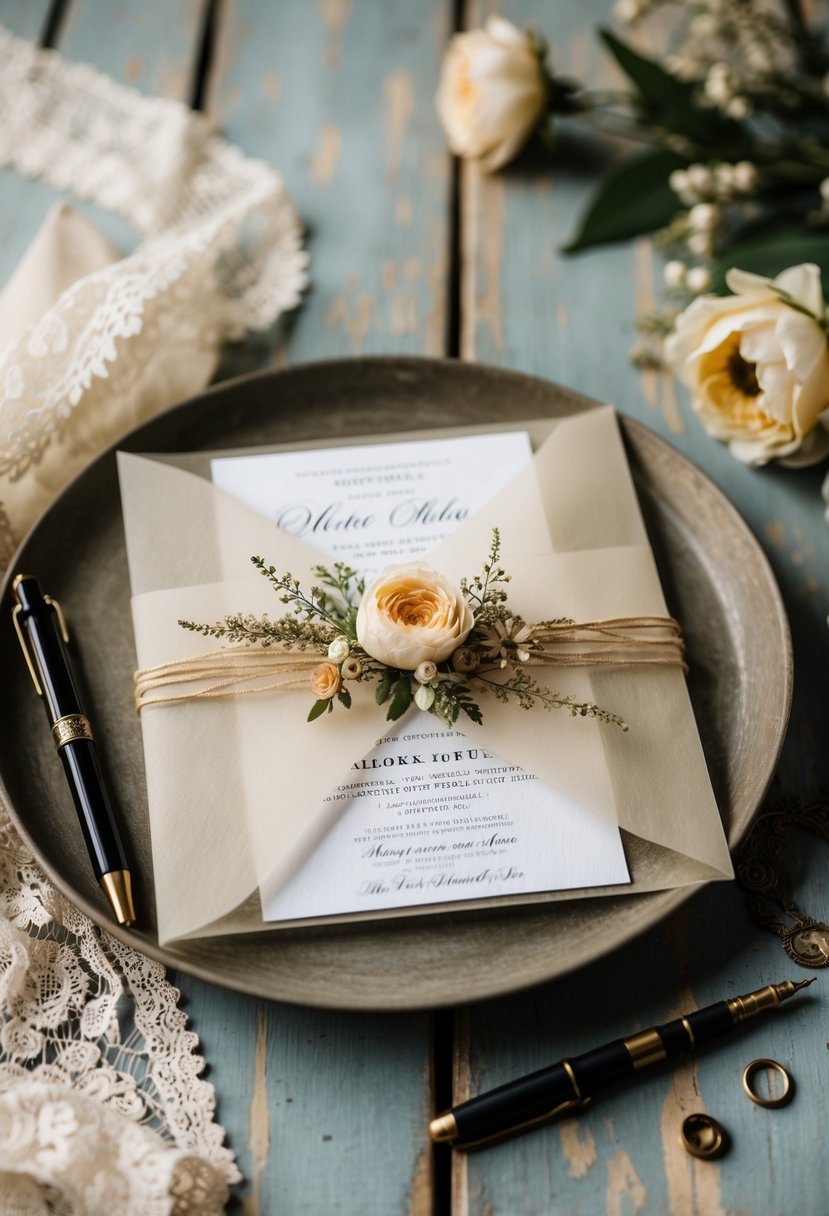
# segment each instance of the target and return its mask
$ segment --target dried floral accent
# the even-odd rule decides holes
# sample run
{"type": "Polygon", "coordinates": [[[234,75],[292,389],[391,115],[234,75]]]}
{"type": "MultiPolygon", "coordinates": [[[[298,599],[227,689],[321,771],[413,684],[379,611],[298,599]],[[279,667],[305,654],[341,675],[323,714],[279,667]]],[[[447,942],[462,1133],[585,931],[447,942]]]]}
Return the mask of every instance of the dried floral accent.
{"type": "MultiPolygon", "coordinates": [[[[180,620],[181,627],[237,644],[283,648],[289,655],[311,649],[323,657],[311,674],[310,687],[316,698],[308,714],[309,722],[334,709],[335,702],[349,709],[353,701],[344,681],[374,683],[377,706],[386,706],[386,720],[397,721],[413,704],[453,727],[462,712],[475,724],[484,720],[476,696],[483,691],[524,708],[563,709],[573,716],[589,717],[628,730],[627,724],[618,716],[590,702],[578,702],[537,682],[524,667],[530,663],[544,664],[550,661],[545,644],[557,627],[575,625],[563,619],[530,626],[510,609],[505,588],[510,579],[500,563],[500,534],[495,528],[490,551],[480,573],[454,588],[442,575],[413,564],[389,569],[366,590],[363,580],[346,564],[315,568],[317,583],[307,594],[292,574],[280,575],[259,556],[251,560],[292,612],[278,619],[236,613],[211,626],[180,620]]],[[[608,635],[600,644],[614,644],[608,635]]]]}

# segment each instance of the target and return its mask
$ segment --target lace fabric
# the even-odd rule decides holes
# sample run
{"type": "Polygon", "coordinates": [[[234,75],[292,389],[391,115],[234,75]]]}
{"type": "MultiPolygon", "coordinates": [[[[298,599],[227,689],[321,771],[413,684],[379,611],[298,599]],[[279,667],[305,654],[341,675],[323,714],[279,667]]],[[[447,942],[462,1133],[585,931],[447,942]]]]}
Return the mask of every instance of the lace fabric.
{"type": "Polygon", "coordinates": [[[221,343],[270,328],[281,313],[296,304],[306,281],[307,260],[294,207],[278,175],[262,162],[251,160],[212,132],[206,119],[174,100],[144,97],[83,65],[71,64],[0,29],[0,164],[121,214],[145,238],[133,254],[79,280],[0,354],[0,499],[5,515],[6,554],[53,496],[94,454],[136,423],[203,387],[211,375],[221,343]],[[72,430],[75,414],[92,421],[92,435],[79,440],[72,430]]]}
{"type": "MultiPolygon", "coordinates": [[[[282,311],[296,304],[306,279],[299,223],[278,175],[214,135],[205,119],[171,100],[144,97],[83,65],[70,64],[0,30],[0,163],[122,214],[144,239],[135,252],[77,280],[0,352],[0,570],[35,517],[83,465],[129,427],[203,387],[214,370],[221,342],[270,327],[282,311]]],[[[204,1061],[162,967],[107,935],[64,899],[45,878],[0,805],[0,1210],[4,1216],[185,1213],[206,1215],[223,1209],[229,1185],[240,1177],[215,1116],[214,1088],[200,1077],[204,1061]]]]}

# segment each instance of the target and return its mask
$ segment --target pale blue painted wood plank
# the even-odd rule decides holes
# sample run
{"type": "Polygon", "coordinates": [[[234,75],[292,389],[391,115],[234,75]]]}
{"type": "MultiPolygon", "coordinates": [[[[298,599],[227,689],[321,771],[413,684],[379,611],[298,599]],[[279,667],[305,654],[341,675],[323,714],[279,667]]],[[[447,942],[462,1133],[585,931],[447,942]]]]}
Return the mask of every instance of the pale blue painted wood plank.
{"type": "Polygon", "coordinates": [[[38,41],[44,33],[51,5],[49,0],[0,0],[0,23],[19,37],[38,41]]]}
{"type": "Polygon", "coordinates": [[[220,24],[217,73],[208,95],[208,107],[224,132],[250,154],[262,157],[282,173],[306,224],[312,263],[312,285],[302,308],[291,321],[281,357],[292,361],[370,351],[441,354],[444,350],[446,261],[448,252],[450,162],[434,120],[432,100],[437,80],[438,57],[450,24],[451,5],[443,0],[395,0],[380,7],[332,1],[312,6],[297,0],[267,7],[250,0],[236,0],[220,24]]]}
{"type": "MultiPolygon", "coordinates": [[[[207,92],[208,111],[224,134],[249,154],[262,157],[282,173],[308,228],[312,286],[299,312],[289,319],[277,359],[292,361],[371,350],[440,353],[444,348],[446,263],[449,214],[449,161],[430,113],[438,56],[449,24],[449,5],[433,2],[385,5],[382,20],[367,5],[331,4],[313,7],[294,1],[266,7],[250,2],[229,6],[219,24],[216,67],[207,92]]],[[[260,1008],[258,1084],[262,1084],[261,1044],[264,1036],[269,1135],[258,1147],[261,1170],[249,1183],[249,1210],[307,1213],[432,1213],[431,1156],[425,1132],[432,1103],[430,1021],[422,1015],[376,1018],[266,1006],[260,1008]]],[[[247,347],[247,359],[267,357],[267,342],[247,347]]],[[[225,372],[242,368],[239,352],[225,363],[225,372]]]]}
{"type": "Polygon", "coordinates": [[[186,1008],[200,1041],[218,1097],[218,1119],[224,1124],[246,1180],[235,1192],[231,1212],[244,1210],[246,1216],[282,1212],[297,1216],[316,1216],[323,1211],[348,1216],[428,1216],[431,1212],[431,1156],[423,1134],[431,1113],[428,1015],[400,1016],[341,1014],[284,1006],[230,993],[180,974],[174,979],[186,994],[186,1008]]]}
{"type": "MultiPolygon", "coordinates": [[[[60,51],[66,58],[91,65],[115,79],[146,94],[163,95],[185,103],[189,102],[195,73],[206,0],[130,0],[116,5],[104,0],[73,0],[60,30],[60,51]]],[[[140,239],[129,224],[119,216],[87,203],[76,203],[124,253],[132,252],[140,239]]]]}
{"type": "MultiPolygon", "coordinates": [[[[548,171],[528,156],[494,179],[466,167],[463,176],[463,355],[537,373],[599,398],[646,422],[696,462],[724,489],[761,539],[781,584],[793,630],[797,671],[793,720],[775,788],[784,794],[814,795],[827,785],[829,717],[822,682],[829,650],[825,619],[829,588],[829,538],[819,494],[821,471],[747,470],[704,434],[669,377],[636,371],[628,363],[635,314],[652,304],[661,268],[646,242],[607,248],[566,260],[557,251],[571,234],[595,181],[564,163],[548,171]]],[[[655,1073],[602,1098],[591,1113],[490,1151],[455,1160],[455,1216],[518,1211],[529,1216],[558,1212],[724,1214],[829,1210],[829,1174],[823,1160],[821,1128],[826,1118],[826,976],[819,974],[812,998],[755,1024],[670,1073],[655,1073]],[[793,1104],[781,1111],[760,1111],[741,1094],[740,1071],[750,1058],[769,1055],[789,1066],[801,1086],[793,1104]],[[733,1136],[732,1152],[720,1163],[692,1163],[677,1143],[681,1119],[693,1109],[706,1109],[723,1121],[733,1136]]],[[[621,1034],[666,1020],[682,1012],[801,972],[787,960],[775,938],[752,925],[737,887],[718,883],[638,942],[570,978],[528,995],[471,1009],[461,1021],[456,1058],[457,1098],[485,1089],[621,1034]]],[[[521,26],[532,21],[553,40],[555,61],[576,75],[598,82],[599,55],[591,29],[608,20],[607,6],[594,0],[576,7],[507,0],[496,7],[521,26]]],[[[799,901],[813,916],[827,919],[827,849],[807,843],[795,878],[799,901]]],[[[483,13],[473,4],[468,23],[478,24],[483,13]]]]}
{"type": "MultiPolygon", "coordinates": [[[[20,260],[33,233],[45,217],[54,198],[52,192],[42,187],[24,182],[9,170],[1,170],[0,175],[0,288],[4,285],[20,260]]],[[[1,0],[0,5],[0,23],[18,37],[38,41],[45,30],[50,8],[49,0],[1,0]]]]}

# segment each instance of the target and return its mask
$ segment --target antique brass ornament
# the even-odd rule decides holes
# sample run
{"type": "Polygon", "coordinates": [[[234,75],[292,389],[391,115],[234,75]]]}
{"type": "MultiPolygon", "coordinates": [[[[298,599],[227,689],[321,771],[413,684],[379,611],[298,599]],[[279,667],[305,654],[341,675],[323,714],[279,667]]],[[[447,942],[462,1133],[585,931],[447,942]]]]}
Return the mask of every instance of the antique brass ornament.
{"type": "Polygon", "coordinates": [[[745,1068],[742,1075],[742,1085],[745,1093],[753,1102],[765,1108],[771,1109],[780,1107],[790,1102],[793,1092],[793,1087],[791,1075],[779,1062],[766,1058],[752,1060],[745,1068]],[[759,1093],[753,1086],[753,1081],[757,1073],[768,1069],[782,1078],[783,1084],[783,1089],[781,1093],[775,1096],[771,1094],[765,1096],[759,1093]]]}
{"type": "Polygon", "coordinates": [[[727,1146],[728,1139],[724,1128],[716,1119],[705,1113],[693,1113],[685,1118],[681,1126],[680,1141],[683,1147],[690,1155],[702,1159],[712,1159],[721,1155],[727,1146]]]}
{"type": "Polygon", "coordinates": [[[769,807],[756,821],[737,858],[737,880],[748,893],[747,902],[750,913],[757,923],[776,933],[789,957],[801,967],[817,968],[829,965],[829,925],[802,912],[793,898],[791,876],[783,856],[792,826],[804,828],[829,842],[829,804],[824,800],[809,804],[793,801],[769,807]],[[781,912],[791,923],[786,923],[779,918],[781,912]]]}

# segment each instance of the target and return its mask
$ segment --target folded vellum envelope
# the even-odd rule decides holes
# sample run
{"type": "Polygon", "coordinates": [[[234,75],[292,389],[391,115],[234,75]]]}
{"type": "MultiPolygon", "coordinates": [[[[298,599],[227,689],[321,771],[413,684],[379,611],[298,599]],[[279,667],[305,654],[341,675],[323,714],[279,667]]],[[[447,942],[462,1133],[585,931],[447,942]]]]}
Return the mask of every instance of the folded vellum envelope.
{"type": "MultiPolygon", "coordinates": [[[[307,724],[308,691],[146,707],[142,715],[160,940],[271,927],[262,921],[257,889],[287,880],[329,828],[337,806],[323,801],[379,739],[397,728],[377,709],[371,687],[356,685],[353,708],[307,724]]],[[[621,714],[631,726],[628,732],[559,711],[525,710],[482,693],[483,725],[459,721],[455,728],[506,762],[520,767],[625,830],[631,884],[623,887],[500,897],[499,903],[673,888],[732,876],[732,869],[683,677],[678,668],[639,669],[538,671],[540,681],[621,714]]],[[[493,526],[501,529],[502,561],[512,575],[508,602],[527,622],[566,616],[580,621],[667,613],[612,409],[600,407],[564,419],[527,422],[536,449],[533,461],[509,485],[423,560],[455,581],[475,574],[489,549],[493,526]]],[[[286,610],[249,561],[252,553],[310,585],[312,567],[329,559],[210,484],[208,455],[139,456],[118,454],[139,668],[145,668],[215,649],[217,642],[179,628],[179,618],[211,623],[233,612],[279,615],[286,610]]]]}

